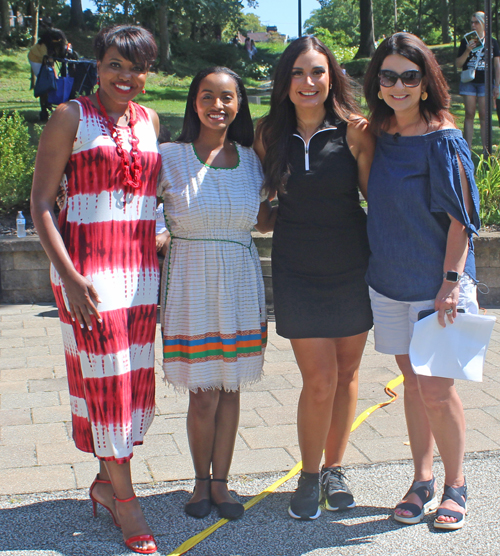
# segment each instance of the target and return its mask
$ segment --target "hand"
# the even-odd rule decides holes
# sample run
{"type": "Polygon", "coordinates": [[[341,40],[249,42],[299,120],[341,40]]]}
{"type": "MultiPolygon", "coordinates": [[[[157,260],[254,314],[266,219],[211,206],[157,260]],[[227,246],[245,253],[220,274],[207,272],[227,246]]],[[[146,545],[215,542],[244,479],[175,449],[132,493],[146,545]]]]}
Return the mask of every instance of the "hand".
{"type": "Polygon", "coordinates": [[[457,315],[457,307],[459,296],[459,283],[453,283],[444,281],[435,300],[435,310],[438,311],[438,322],[442,327],[446,327],[445,314],[450,322],[452,325],[457,315]],[[451,310],[451,313],[446,312],[451,310]]]}
{"type": "Polygon", "coordinates": [[[63,280],[65,292],[67,297],[71,316],[73,321],[77,320],[82,328],[86,325],[89,330],[92,330],[92,326],[91,315],[94,315],[99,323],[103,322],[101,316],[96,306],[97,303],[101,303],[99,296],[94,287],[88,279],[77,273],[63,280]]]}
{"type": "Polygon", "coordinates": [[[170,235],[168,231],[169,230],[166,230],[160,234],[156,235],[156,247],[157,253],[162,253],[160,254],[165,255],[169,244],[170,242],[170,235]]]}
{"type": "Polygon", "coordinates": [[[466,48],[470,51],[471,51],[478,45],[478,41],[477,39],[473,39],[467,43],[467,47],[466,48]]]}

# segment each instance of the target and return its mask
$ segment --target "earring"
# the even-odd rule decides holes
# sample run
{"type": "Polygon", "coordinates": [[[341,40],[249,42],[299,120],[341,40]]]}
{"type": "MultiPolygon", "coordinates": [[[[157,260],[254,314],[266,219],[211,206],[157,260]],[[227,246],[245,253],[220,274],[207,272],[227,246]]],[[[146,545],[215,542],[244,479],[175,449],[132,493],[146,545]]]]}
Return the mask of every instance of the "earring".
{"type": "Polygon", "coordinates": [[[330,89],[331,91],[333,85],[331,82],[330,85],[330,89]]]}
{"type": "Polygon", "coordinates": [[[425,91],[423,91],[421,95],[421,100],[423,101],[427,100],[428,96],[428,93],[425,91]]]}
{"type": "Polygon", "coordinates": [[[378,95],[377,95],[380,100],[383,100],[383,96],[380,90],[379,89],[378,95]]]}
{"type": "Polygon", "coordinates": [[[142,89],[142,94],[145,94],[146,92],[145,88],[142,89]]]}

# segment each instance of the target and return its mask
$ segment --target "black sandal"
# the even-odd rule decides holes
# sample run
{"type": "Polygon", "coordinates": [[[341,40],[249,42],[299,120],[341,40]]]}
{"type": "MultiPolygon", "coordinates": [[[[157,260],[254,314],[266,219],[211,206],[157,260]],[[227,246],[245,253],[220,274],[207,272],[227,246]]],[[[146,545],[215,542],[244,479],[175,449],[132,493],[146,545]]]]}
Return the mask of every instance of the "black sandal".
{"type": "Polygon", "coordinates": [[[454,530],[461,529],[465,523],[465,514],[467,511],[467,486],[464,479],[464,485],[460,487],[453,487],[446,485],[444,487],[444,491],[441,504],[447,500],[452,500],[464,509],[465,513],[455,511],[444,508],[439,508],[436,514],[436,518],[434,522],[434,527],[439,529],[454,530]],[[439,516],[446,516],[456,518],[457,522],[448,522],[438,521],[439,516]]]}
{"type": "Polygon", "coordinates": [[[400,523],[409,524],[416,524],[420,522],[426,514],[430,513],[438,507],[438,501],[435,495],[435,479],[434,475],[430,481],[414,481],[408,492],[404,495],[403,499],[407,499],[410,494],[415,493],[421,500],[423,504],[421,509],[417,504],[405,502],[398,504],[395,509],[400,509],[409,511],[413,514],[411,517],[401,516],[394,513],[393,518],[400,523]]]}
{"type": "MultiPolygon", "coordinates": [[[[226,519],[231,520],[239,519],[243,515],[245,510],[243,505],[239,502],[231,503],[227,502],[223,502],[219,504],[213,502],[214,506],[218,509],[219,516],[226,519]]],[[[212,478],[212,481],[219,482],[228,483],[228,479],[220,479],[212,478]]]]}
{"type": "MultiPolygon", "coordinates": [[[[200,519],[205,517],[209,515],[211,511],[211,499],[209,498],[207,499],[203,499],[196,502],[189,502],[185,504],[184,509],[185,513],[190,516],[200,519]]],[[[211,477],[210,476],[202,478],[195,476],[195,481],[210,481],[211,477]]],[[[194,495],[194,489],[193,492],[194,495]]]]}

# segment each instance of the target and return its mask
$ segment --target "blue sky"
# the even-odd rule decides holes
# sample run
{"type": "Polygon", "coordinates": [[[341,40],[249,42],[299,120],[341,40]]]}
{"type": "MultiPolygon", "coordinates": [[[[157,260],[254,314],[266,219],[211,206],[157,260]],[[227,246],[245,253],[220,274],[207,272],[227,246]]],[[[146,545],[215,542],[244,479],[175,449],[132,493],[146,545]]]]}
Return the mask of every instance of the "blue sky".
{"type": "MultiPolygon", "coordinates": [[[[253,9],[244,8],[245,13],[254,13],[259,16],[264,25],[276,25],[280,33],[286,34],[292,37],[298,36],[298,0],[259,0],[259,8],[253,9]]],[[[309,18],[311,11],[320,7],[318,0],[302,0],[302,22],[309,18]]],[[[89,9],[94,10],[96,5],[90,0],[82,0],[82,6],[84,10],[89,9]]],[[[246,0],[242,2],[246,6],[246,0]]]]}
{"type": "MultiPolygon", "coordinates": [[[[258,9],[245,9],[244,13],[254,13],[259,16],[264,25],[273,25],[277,26],[279,32],[294,37],[298,36],[298,0],[260,0],[258,9]]],[[[313,10],[321,8],[317,0],[302,0],[301,4],[302,18],[302,24],[306,21],[313,10]]]]}

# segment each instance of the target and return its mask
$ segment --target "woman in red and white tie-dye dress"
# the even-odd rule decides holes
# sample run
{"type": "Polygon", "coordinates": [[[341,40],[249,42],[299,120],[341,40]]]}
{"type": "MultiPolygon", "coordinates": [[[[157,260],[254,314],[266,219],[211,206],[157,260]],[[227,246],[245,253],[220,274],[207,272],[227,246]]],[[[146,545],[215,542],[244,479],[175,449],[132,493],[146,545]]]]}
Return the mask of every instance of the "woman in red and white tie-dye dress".
{"type": "Polygon", "coordinates": [[[90,491],[95,513],[97,502],[109,510],[116,525],[121,526],[126,544],[135,552],[150,553],[156,551],[156,544],[135,496],[131,480],[130,465],[134,445],[141,444],[154,416],[154,343],[159,272],[155,244],[156,181],[161,164],[156,141],[159,125],[157,113],[131,102],[143,89],[149,67],[156,57],[156,46],[151,35],[140,27],[120,26],[98,33],[95,43],[99,80],[98,93],[59,106],[42,134],[37,157],[32,196],[32,213],[41,241],[51,260],[51,278],[61,321],[70,394],[74,441],[80,450],[96,454],[100,461],[100,469],[90,491]],[[64,199],[57,226],[53,210],[60,183],[64,189],[64,199]]]}

